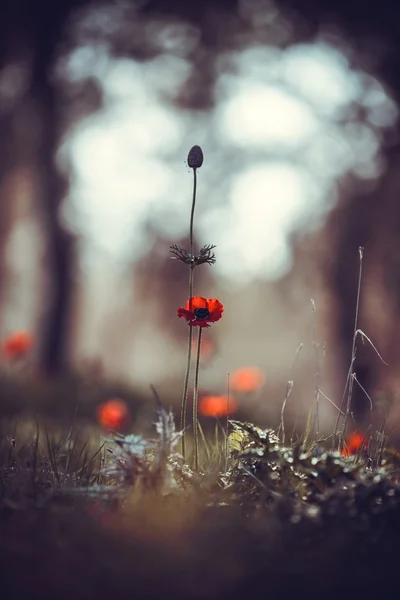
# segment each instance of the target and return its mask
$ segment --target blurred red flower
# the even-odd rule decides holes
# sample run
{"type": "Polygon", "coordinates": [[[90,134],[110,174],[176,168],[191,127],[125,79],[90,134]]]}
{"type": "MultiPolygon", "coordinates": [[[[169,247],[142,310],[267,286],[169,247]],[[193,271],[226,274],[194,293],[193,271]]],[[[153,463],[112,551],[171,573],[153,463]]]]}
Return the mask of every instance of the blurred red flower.
{"type": "Polygon", "coordinates": [[[350,457],[349,456],[357,453],[364,446],[366,441],[364,435],[357,431],[353,431],[355,432],[351,433],[341,453],[344,456],[350,457]]]}
{"type": "Polygon", "coordinates": [[[34,344],[34,340],[33,335],[26,331],[16,331],[8,336],[3,342],[3,351],[6,357],[10,359],[16,359],[21,358],[27,354],[30,351],[34,344]]]}
{"type": "Polygon", "coordinates": [[[211,395],[207,396],[203,396],[199,401],[199,412],[202,416],[213,417],[223,417],[235,412],[238,407],[237,402],[235,398],[231,396],[229,397],[225,395],[211,395]]]}
{"type": "Polygon", "coordinates": [[[230,385],[231,389],[240,392],[250,392],[254,391],[262,386],[265,380],[264,372],[260,368],[254,367],[244,367],[236,370],[231,374],[230,379],[230,385]]]}
{"type": "Polygon", "coordinates": [[[129,420],[129,410],[126,404],[123,400],[116,398],[107,401],[99,405],[97,409],[97,418],[102,427],[118,431],[124,428],[129,420]]]}
{"type": "MultiPolygon", "coordinates": [[[[200,357],[203,359],[207,359],[211,358],[215,350],[215,348],[214,344],[211,340],[206,337],[203,336],[201,343],[200,353],[200,357]]],[[[197,340],[193,339],[192,342],[192,351],[194,354],[197,350],[197,340]]]]}
{"type": "Polygon", "coordinates": [[[203,297],[191,297],[186,303],[185,309],[182,307],[178,308],[177,313],[178,317],[185,318],[190,326],[209,327],[208,323],[217,321],[221,318],[224,307],[220,301],[215,298],[208,299],[203,297]]]}

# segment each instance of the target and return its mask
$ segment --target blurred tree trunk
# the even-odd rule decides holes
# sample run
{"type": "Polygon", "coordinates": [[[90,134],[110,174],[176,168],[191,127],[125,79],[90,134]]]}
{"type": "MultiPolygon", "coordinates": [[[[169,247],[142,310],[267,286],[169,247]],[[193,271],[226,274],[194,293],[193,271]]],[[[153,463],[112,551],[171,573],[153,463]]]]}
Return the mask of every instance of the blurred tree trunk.
{"type": "MultiPolygon", "coordinates": [[[[10,193],[9,176],[15,165],[15,150],[13,146],[12,121],[9,117],[7,108],[1,101],[0,106],[0,321],[2,320],[6,296],[7,272],[5,258],[6,249],[8,238],[11,228],[11,202],[10,193]]],[[[9,53],[7,29],[9,21],[9,11],[6,4],[3,10],[3,14],[0,20],[0,80],[5,87],[5,69],[9,60],[9,53]]]]}
{"type": "MultiPolygon", "coordinates": [[[[0,189],[2,193],[0,213],[0,256],[4,257],[5,243],[9,226],[9,217],[13,202],[19,200],[12,195],[4,193],[11,172],[21,166],[26,166],[32,175],[31,200],[38,210],[38,217],[44,226],[46,251],[46,278],[48,283],[45,290],[37,289],[35,294],[42,294],[45,300],[44,323],[42,339],[39,345],[40,365],[45,375],[52,376],[60,373],[66,366],[67,341],[71,294],[73,240],[59,222],[59,208],[67,189],[67,183],[55,167],[55,156],[61,135],[60,106],[56,85],[52,73],[64,27],[69,14],[78,4],[77,0],[66,3],[42,3],[38,5],[28,0],[15,0],[2,3],[0,25],[0,68],[11,64],[22,65],[26,79],[22,90],[0,118],[0,189]]],[[[4,266],[0,267],[0,287],[4,281],[4,266]]]]}
{"type": "Polygon", "coordinates": [[[41,365],[46,375],[52,376],[61,372],[66,366],[68,339],[68,327],[72,286],[72,258],[73,242],[71,236],[65,231],[60,223],[59,214],[60,205],[67,190],[67,183],[57,169],[55,163],[55,157],[61,133],[60,129],[61,123],[57,90],[52,80],[51,73],[57,53],[57,44],[61,37],[64,18],[57,12],[49,28],[49,23],[36,22],[35,38],[32,42],[34,55],[32,67],[32,86],[30,91],[32,107],[32,118],[37,119],[36,125],[38,133],[34,150],[35,154],[34,158],[38,175],[38,199],[41,210],[47,238],[46,272],[48,276],[49,294],[44,324],[41,357],[41,365]]]}
{"type": "Polygon", "coordinates": [[[10,138],[9,130],[10,128],[10,123],[6,117],[0,117],[0,323],[2,320],[4,307],[6,302],[7,271],[6,258],[6,254],[7,244],[12,225],[12,206],[10,200],[10,191],[11,193],[10,178],[5,175],[12,173],[13,159],[13,150],[7,143],[10,138]]]}

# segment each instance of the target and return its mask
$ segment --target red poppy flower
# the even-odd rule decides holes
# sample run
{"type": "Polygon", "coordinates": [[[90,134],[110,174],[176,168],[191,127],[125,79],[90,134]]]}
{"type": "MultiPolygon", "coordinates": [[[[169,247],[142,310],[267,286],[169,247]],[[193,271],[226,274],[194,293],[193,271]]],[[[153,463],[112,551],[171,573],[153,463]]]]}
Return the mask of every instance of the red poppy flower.
{"type": "Polygon", "coordinates": [[[252,392],[260,388],[264,384],[265,378],[264,374],[262,370],[256,367],[250,367],[246,367],[240,368],[233,372],[230,378],[230,383],[231,389],[240,392],[252,392]]]}
{"type": "Polygon", "coordinates": [[[10,359],[16,359],[21,358],[25,355],[30,351],[34,344],[34,338],[29,332],[25,331],[17,331],[7,337],[3,342],[3,350],[6,357],[10,359]]]}
{"type": "MultiPolygon", "coordinates": [[[[202,342],[201,340],[200,356],[201,358],[206,360],[211,358],[215,351],[215,347],[212,341],[206,337],[203,337],[202,342]]],[[[193,339],[192,344],[192,349],[193,355],[197,350],[197,340],[193,339]]]]}
{"type": "Polygon", "coordinates": [[[106,429],[122,430],[129,420],[129,411],[125,401],[115,398],[102,403],[97,410],[97,417],[100,424],[106,429]]]}
{"type": "Polygon", "coordinates": [[[356,453],[365,446],[366,441],[364,436],[362,433],[355,431],[349,437],[347,442],[342,450],[342,455],[348,457],[356,453]]]}
{"type": "Polygon", "coordinates": [[[185,318],[190,326],[209,327],[208,323],[217,321],[221,318],[224,307],[221,302],[215,298],[208,299],[203,297],[191,297],[186,303],[185,308],[181,307],[177,309],[177,316],[185,318]]]}
{"type": "Polygon", "coordinates": [[[236,399],[231,396],[229,397],[225,395],[212,395],[208,396],[204,396],[200,398],[199,405],[199,413],[204,416],[211,417],[223,417],[235,412],[238,408],[236,399]]]}

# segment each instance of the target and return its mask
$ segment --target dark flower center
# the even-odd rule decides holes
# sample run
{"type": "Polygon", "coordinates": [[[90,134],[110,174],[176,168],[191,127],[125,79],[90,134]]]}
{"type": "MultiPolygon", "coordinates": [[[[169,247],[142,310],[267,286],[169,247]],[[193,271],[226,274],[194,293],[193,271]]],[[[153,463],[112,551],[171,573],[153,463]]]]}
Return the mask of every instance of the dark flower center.
{"type": "Polygon", "coordinates": [[[198,308],[194,309],[194,315],[195,315],[197,319],[202,320],[206,319],[209,315],[210,314],[208,308],[198,308]]]}

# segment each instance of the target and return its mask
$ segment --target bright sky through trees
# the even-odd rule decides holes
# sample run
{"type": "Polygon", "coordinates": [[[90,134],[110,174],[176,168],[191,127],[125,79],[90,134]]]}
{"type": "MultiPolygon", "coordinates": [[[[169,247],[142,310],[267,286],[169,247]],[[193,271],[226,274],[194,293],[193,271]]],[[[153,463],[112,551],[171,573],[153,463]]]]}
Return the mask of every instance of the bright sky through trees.
{"type": "Polygon", "coordinates": [[[217,84],[215,109],[206,115],[179,110],[163,99],[184,82],[191,68],[184,59],[164,55],[145,63],[110,58],[105,49],[80,48],[71,55],[66,67],[72,80],[95,75],[103,84],[106,101],[104,109],[77,125],[61,150],[61,158],[67,155],[73,166],[72,188],[65,209],[65,217],[82,235],[88,258],[105,255],[123,262],[139,256],[149,250],[143,225],[150,220],[158,230],[171,239],[187,232],[192,180],[184,163],[188,149],[194,144],[201,144],[206,160],[199,174],[199,193],[197,229],[203,243],[215,243],[218,247],[218,261],[215,267],[222,276],[232,281],[245,283],[254,276],[279,277],[290,268],[291,258],[288,236],[296,227],[317,227],[335,200],[335,186],[339,178],[352,171],[361,178],[373,179],[381,174],[380,137],[383,128],[394,125],[398,110],[378,81],[365,73],[352,70],[345,53],[322,41],[313,44],[294,45],[285,50],[258,46],[242,51],[233,58],[234,68],[227,74],[222,70],[217,84]]]}

